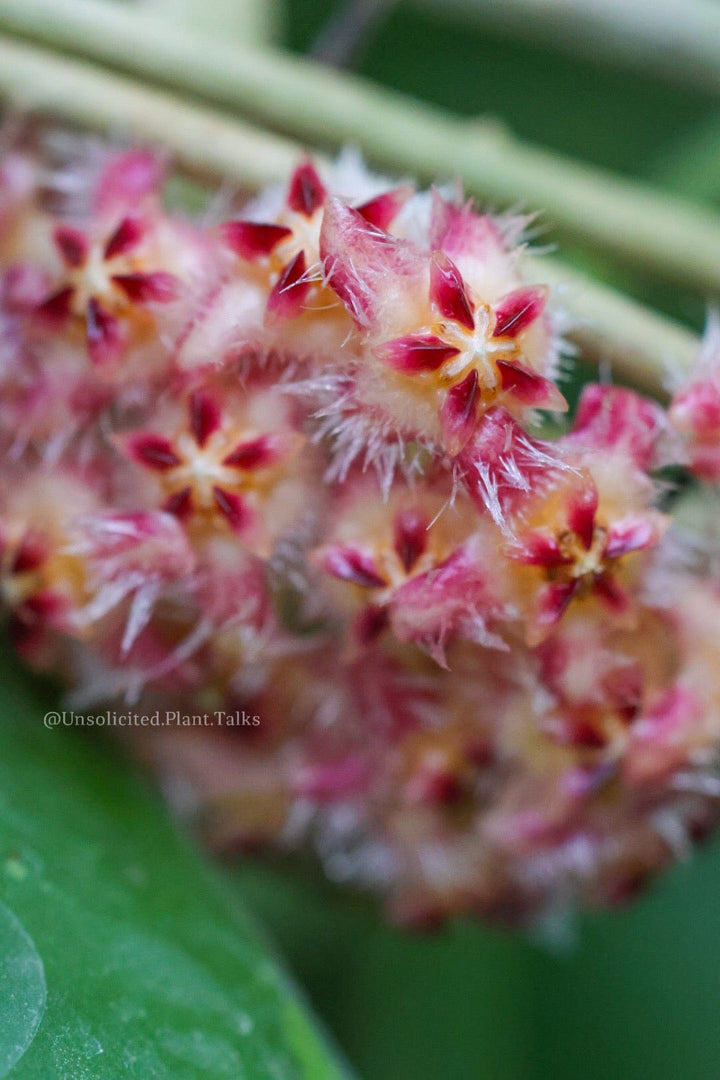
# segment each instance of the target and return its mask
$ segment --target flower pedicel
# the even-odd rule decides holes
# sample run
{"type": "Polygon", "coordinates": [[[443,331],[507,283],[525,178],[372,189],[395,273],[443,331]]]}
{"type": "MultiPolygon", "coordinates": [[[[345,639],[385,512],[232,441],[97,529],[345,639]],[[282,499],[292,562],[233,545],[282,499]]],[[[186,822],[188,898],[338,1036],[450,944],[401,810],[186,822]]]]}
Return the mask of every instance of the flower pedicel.
{"type": "Polygon", "coordinates": [[[557,304],[547,288],[526,282],[523,219],[488,217],[454,195],[386,185],[346,157],[322,177],[310,159],[301,161],[283,189],[266,192],[229,221],[203,226],[164,211],[162,162],[150,152],[105,150],[85,162],[71,203],[48,199],[41,152],[12,151],[0,165],[0,472],[0,591],[12,641],[28,664],[61,675],[77,707],[127,702],[136,710],[208,715],[209,726],[137,728],[127,734],[215,846],[311,847],[332,877],[378,891],[394,919],[421,926],[461,912],[521,925],[571,903],[608,905],[624,899],[716,822],[720,791],[720,678],[714,644],[720,633],[720,586],[707,545],[674,527],[660,470],[672,463],[710,484],[720,476],[720,345],[711,331],[694,375],[677,389],[669,410],[616,385],[586,385],[573,422],[559,438],[541,438],[538,420],[568,409],[558,378],[564,361],[557,304]],[[220,723],[218,716],[258,717],[251,727],[220,723]]]}

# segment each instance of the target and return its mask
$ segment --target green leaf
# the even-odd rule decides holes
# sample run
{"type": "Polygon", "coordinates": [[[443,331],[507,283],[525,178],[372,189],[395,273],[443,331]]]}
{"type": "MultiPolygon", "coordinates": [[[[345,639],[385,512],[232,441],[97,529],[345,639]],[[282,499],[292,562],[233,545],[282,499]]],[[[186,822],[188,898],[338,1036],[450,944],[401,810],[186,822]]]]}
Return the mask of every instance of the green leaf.
{"type": "Polygon", "coordinates": [[[52,705],[5,659],[0,664],[0,1074],[18,1080],[114,1080],[120,1076],[142,1080],[337,1080],[348,1074],[334,1059],[250,921],[240,911],[228,885],[167,822],[163,808],[128,771],[116,747],[86,731],[43,727],[43,713],[52,705]]]}

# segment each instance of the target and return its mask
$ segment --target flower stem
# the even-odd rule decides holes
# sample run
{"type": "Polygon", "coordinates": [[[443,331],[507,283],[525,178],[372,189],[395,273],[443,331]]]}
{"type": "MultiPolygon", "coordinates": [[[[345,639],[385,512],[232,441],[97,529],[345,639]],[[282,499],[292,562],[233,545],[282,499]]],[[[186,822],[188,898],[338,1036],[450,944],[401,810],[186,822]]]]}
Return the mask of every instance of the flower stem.
{"type": "MultiPolygon", "coordinates": [[[[208,179],[226,177],[251,190],[286,176],[298,159],[300,147],[292,141],[258,129],[206,107],[199,106],[93,66],[0,36],[0,96],[11,99],[19,106],[103,132],[117,130],[143,141],[160,143],[173,152],[179,165],[208,179]]],[[[557,285],[565,310],[578,329],[572,336],[590,357],[613,361],[617,375],[652,392],[662,393],[663,365],[689,366],[699,346],[694,336],[681,326],[541,255],[527,260],[527,272],[538,280],[557,285]]]]}
{"type": "Polygon", "coordinates": [[[179,23],[197,32],[211,34],[217,38],[264,43],[274,40],[277,36],[279,17],[278,4],[273,0],[145,0],[144,9],[156,17],[179,23]]]}
{"type": "Polygon", "coordinates": [[[544,210],[544,220],[564,239],[579,240],[668,279],[709,292],[720,292],[720,218],[711,211],[521,143],[495,123],[462,119],[367,82],[270,49],[260,49],[217,41],[121,7],[92,0],[0,0],[0,28],[86,55],[245,113],[249,117],[310,143],[337,147],[338,143],[354,142],[378,165],[411,172],[422,180],[460,175],[470,193],[483,197],[497,207],[520,204],[544,210]]]}
{"type": "Polygon", "coordinates": [[[623,65],[635,70],[639,68],[672,82],[720,92],[720,6],[713,0],[540,0],[414,0],[415,5],[446,17],[460,18],[466,23],[475,23],[484,30],[491,28],[528,40],[538,40],[571,53],[623,65]]]}
{"type": "Polygon", "coordinates": [[[526,262],[526,275],[534,280],[552,285],[555,289],[561,306],[567,313],[573,324],[569,337],[587,359],[610,364],[614,381],[623,381],[660,398],[667,395],[667,375],[689,369],[698,353],[699,342],[686,328],[638,303],[616,290],[599,284],[574,270],[570,271],[558,260],[542,257],[526,262]]]}
{"type": "Polygon", "coordinates": [[[182,167],[193,174],[211,178],[226,176],[253,190],[286,175],[296,163],[300,150],[294,143],[211,109],[190,103],[137,82],[0,35],[0,96],[11,99],[16,107],[67,120],[94,130],[126,134],[141,141],[159,144],[171,150],[182,167]]]}

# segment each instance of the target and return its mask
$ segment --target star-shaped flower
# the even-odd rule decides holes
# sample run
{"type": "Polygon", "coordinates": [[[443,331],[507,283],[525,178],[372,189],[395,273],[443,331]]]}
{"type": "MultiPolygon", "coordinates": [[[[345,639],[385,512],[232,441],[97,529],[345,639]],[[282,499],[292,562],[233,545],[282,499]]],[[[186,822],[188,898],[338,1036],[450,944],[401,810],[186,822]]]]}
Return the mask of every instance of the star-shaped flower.
{"type": "MultiPolygon", "coordinates": [[[[221,228],[221,235],[229,247],[244,260],[265,265],[270,271],[272,283],[266,309],[268,316],[279,318],[295,318],[305,310],[312,291],[322,280],[323,275],[320,266],[320,233],[325,205],[328,195],[325,185],[309,159],[299,164],[291,177],[284,204],[275,222],[265,223],[243,220],[226,222],[221,228]]],[[[357,210],[365,220],[380,228],[387,228],[411,193],[411,188],[403,186],[384,193],[362,204],[357,210]]]]}
{"type": "Polygon", "coordinates": [[[460,452],[475,428],[478,416],[497,403],[503,403],[511,412],[514,406],[560,411],[567,410],[567,403],[555,384],[524,364],[520,336],[540,318],[546,305],[547,291],[540,286],[526,286],[513,291],[491,305],[473,295],[453,262],[440,251],[435,251],[431,260],[429,295],[432,317],[427,325],[416,331],[376,346],[373,352],[381,361],[402,374],[420,379],[442,393],[441,420],[446,445],[453,455],[460,452]]]}
{"type": "Polygon", "coordinates": [[[108,238],[98,239],[79,229],[64,225],[55,227],[53,239],[64,266],[63,282],[37,309],[40,316],[52,323],[62,325],[73,318],[84,321],[88,353],[93,364],[100,364],[117,359],[122,352],[128,336],[128,320],[134,309],[157,303],[166,303],[176,298],[178,281],[174,275],[160,270],[146,271],[139,250],[147,234],[147,222],[129,214],[123,218],[108,238]]]}
{"type": "Polygon", "coordinates": [[[628,611],[630,596],[621,579],[627,556],[655,546],[668,523],[662,514],[651,510],[641,510],[613,519],[599,509],[599,490],[588,475],[575,479],[557,500],[546,499],[550,515],[556,502],[557,513],[547,525],[534,525],[508,546],[509,557],[528,567],[537,568],[541,576],[528,633],[530,644],[537,644],[547,636],[557,624],[573,600],[591,596],[598,598],[607,609],[619,614],[628,611]]]}
{"type": "Polygon", "coordinates": [[[158,475],[164,494],[162,508],[183,520],[195,518],[197,522],[213,528],[223,521],[237,534],[244,534],[257,524],[259,506],[283,474],[281,469],[298,451],[304,440],[299,434],[291,430],[265,431],[243,430],[230,414],[225,414],[214,395],[196,390],[189,397],[185,423],[171,435],[158,432],[140,431],[118,436],[115,443],[126,457],[158,475]]]}

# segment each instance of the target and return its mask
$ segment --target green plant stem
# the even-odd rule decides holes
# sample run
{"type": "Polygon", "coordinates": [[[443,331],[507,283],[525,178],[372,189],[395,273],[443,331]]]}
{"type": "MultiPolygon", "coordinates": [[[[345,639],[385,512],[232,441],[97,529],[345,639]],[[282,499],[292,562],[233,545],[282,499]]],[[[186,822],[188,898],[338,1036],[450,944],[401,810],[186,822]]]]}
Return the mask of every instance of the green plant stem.
{"type": "Polygon", "coordinates": [[[712,293],[720,292],[720,218],[707,210],[518,142],[495,123],[454,118],[440,110],[360,80],[272,50],[238,46],[205,38],[119,6],[91,0],[0,0],[0,29],[82,54],[242,112],[251,118],[311,143],[332,146],[353,141],[378,165],[411,172],[423,180],[461,176],[469,192],[484,198],[497,208],[518,204],[544,210],[544,221],[563,238],[579,240],[668,279],[712,293]]]}
{"type": "Polygon", "coordinates": [[[584,357],[598,363],[607,363],[615,381],[630,384],[658,398],[665,398],[667,377],[670,372],[678,373],[689,369],[698,353],[699,342],[691,332],[676,322],[632,300],[617,290],[599,284],[574,270],[570,271],[558,260],[543,257],[526,261],[526,276],[538,282],[549,284],[555,289],[559,304],[571,320],[572,328],[568,336],[584,357]]]}
{"type": "Polygon", "coordinates": [[[720,92],[720,5],[714,0],[413,0],[415,6],[471,23],[528,40],[538,40],[577,55],[617,63],[635,70],[642,69],[669,81],[720,92]]]}
{"type": "Polygon", "coordinates": [[[112,131],[146,142],[161,144],[173,151],[179,164],[187,171],[214,179],[225,176],[236,180],[248,189],[256,189],[287,174],[297,161],[300,151],[296,144],[211,109],[183,101],[171,95],[84,63],[72,61],[53,53],[26,45],[0,35],[0,95],[22,110],[35,111],[105,133],[112,131]]]}
{"type": "Polygon", "coordinates": [[[198,32],[207,33],[219,38],[259,43],[266,43],[276,39],[279,21],[279,6],[276,0],[144,0],[143,4],[135,0],[136,9],[148,11],[154,16],[179,23],[198,32]]]}
{"type": "MultiPolygon", "coordinates": [[[[0,36],[0,96],[11,99],[17,106],[74,122],[98,131],[118,130],[140,141],[161,143],[173,152],[179,165],[208,179],[226,177],[251,190],[286,176],[299,157],[300,147],[291,141],[257,129],[205,107],[198,106],[82,62],[72,60],[0,36]]],[[[690,331],[544,256],[528,259],[528,274],[557,286],[567,313],[578,328],[573,337],[590,357],[613,361],[617,375],[652,392],[661,393],[665,363],[689,367],[699,345],[690,331]]]]}

